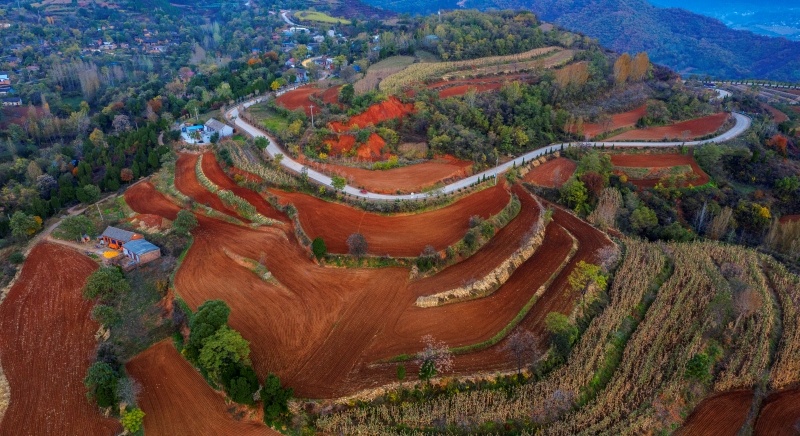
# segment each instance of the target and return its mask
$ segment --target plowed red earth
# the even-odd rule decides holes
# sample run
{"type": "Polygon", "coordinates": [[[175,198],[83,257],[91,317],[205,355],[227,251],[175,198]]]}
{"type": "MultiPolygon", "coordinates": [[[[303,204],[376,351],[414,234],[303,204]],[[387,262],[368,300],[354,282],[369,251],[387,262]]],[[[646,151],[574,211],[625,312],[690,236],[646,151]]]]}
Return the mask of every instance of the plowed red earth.
{"type": "Polygon", "coordinates": [[[774,107],[770,105],[764,104],[763,107],[770,113],[773,118],[775,122],[779,124],[789,120],[789,118],[786,114],[774,107]]]}
{"type": "MultiPolygon", "coordinates": [[[[651,168],[652,169],[665,168],[684,165],[690,165],[697,178],[689,182],[694,186],[700,186],[709,182],[710,178],[699,166],[692,155],[670,154],[611,154],[611,160],[613,165],[619,167],[651,168]]],[[[631,179],[630,182],[639,187],[648,188],[654,187],[660,181],[657,179],[643,179],[639,180],[631,179]]]]}
{"type": "Polygon", "coordinates": [[[157,215],[174,221],[180,208],[155,189],[155,187],[149,182],[143,182],[135,185],[126,190],[125,195],[126,203],[139,205],[144,204],[148,205],[146,214],[151,215],[157,215]]]}
{"type": "Polygon", "coordinates": [[[279,434],[257,421],[237,421],[228,413],[224,397],[211,389],[203,378],[177,351],[170,340],[165,340],[154,345],[134,358],[125,365],[129,374],[143,386],[138,399],[138,406],[145,412],[144,427],[146,433],[156,435],[262,435],[279,434]]]}
{"type": "Polygon", "coordinates": [[[227,176],[220,166],[212,152],[203,153],[202,167],[203,173],[214,183],[222,189],[229,190],[238,196],[243,198],[253,205],[259,213],[269,218],[285,221],[289,219],[285,215],[274,208],[262,197],[252,190],[241,187],[227,176]]]}
{"type": "Polygon", "coordinates": [[[796,388],[775,393],[768,396],[763,405],[755,425],[755,430],[754,434],[758,436],[782,436],[797,435],[800,431],[800,388],[796,388]]]}
{"type": "MultiPolygon", "coordinates": [[[[390,365],[370,365],[377,360],[401,353],[412,353],[421,349],[420,337],[428,333],[454,346],[488,339],[510,320],[559,266],[570,249],[571,241],[563,225],[582,242],[579,252],[539,300],[523,324],[537,332],[547,312],[554,310],[569,312],[577,296],[564,292],[567,276],[578,260],[593,261],[596,249],[609,242],[601,233],[563,211],[556,211],[554,222],[548,228],[544,245],[494,294],[487,298],[425,310],[412,305],[416,296],[406,268],[342,269],[317,266],[291,236],[277,228],[250,229],[201,216],[194,232],[194,242],[176,276],[176,288],[192,309],[208,299],[222,298],[231,306],[230,324],[251,342],[252,360],[260,377],[275,371],[300,397],[331,398],[395,380],[395,368],[390,365]],[[265,281],[227,256],[226,251],[251,259],[261,259],[276,281],[265,281]]],[[[408,245],[409,234],[417,230],[410,226],[429,227],[426,232],[446,231],[452,225],[441,219],[431,221],[431,214],[464,210],[458,222],[466,224],[468,216],[477,212],[496,196],[504,199],[496,204],[498,210],[508,202],[508,193],[502,188],[494,188],[501,192],[477,193],[443,210],[405,217],[368,217],[347,207],[323,202],[302,201],[301,213],[320,213],[325,216],[327,225],[338,225],[349,216],[352,223],[377,219],[402,218],[410,221],[408,232],[388,221],[377,227],[382,232],[391,232],[394,246],[408,245]],[[345,216],[334,211],[344,207],[345,216]]],[[[457,357],[458,372],[510,367],[509,358],[495,346],[487,350],[457,357]]],[[[510,249],[498,243],[476,253],[470,261],[486,270],[499,262],[498,256],[510,249]]],[[[499,236],[504,240],[526,223],[512,223],[499,236]]],[[[147,202],[130,206],[139,213],[152,213],[147,202]]],[[[427,241],[419,241],[410,253],[416,256],[427,241]]],[[[516,219],[529,219],[524,212],[516,219]]]]}
{"type": "Polygon", "coordinates": [[[577,168],[577,164],[573,161],[562,157],[549,161],[537,167],[534,167],[525,175],[524,180],[533,184],[553,188],[558,188],[568,181],[577,168]]]}
{"type": "Polygon", "coordinates": [[[754,395],[753,390],[741,390],[722,393],[705,399],[697,406],[676,435],[733,436],[737,435],[740,429],[746,420],[751,407],[754,395]]]}
{"type": "Polygon", "coordinates": [[[432,161],[386,170],[371,170],[328,164],[308,163],[313,166],[324,171],[342,176],[350,180],[352,185],[365,188],[371,192],[393,194],[399,191],[403,193],[419,192],[440,182],[452,181],[466,177],[472,164],[467,161],[460,160],[451,156],[443,156],[432,161]]]}
{"type": "Polygon", "coordinates": [[[218,211],[233,217],[246,221],[233,210],[227,208],[219,197],[208,190],[200,184],[196,177],[195,168],[196,162],[200,155],[188,154],[180,154],[176,164],[175,173],[175,187],[182,193],[197,202],[208,206],[218,211]]]}
{"type": "Polygon", "coordinates": [[[634,141],[639,140],[644,141],[668,139],[669,140],[689,140],[708,135],[713,133],[720,129],[729,116],[726,112],[716,114],[667,126],[653,127],[642,129],[631,130],[606,140],[609,141],[634,141]]]}
{"type": "Polygon", "coordinates": [[[276,98],[276,103],[285,108],[291,110],[296,110],[301,109],[305,111],[307,116],[311,114],[311,110],[310,105],[314,104],[310,99],[310,97],[319,92],[315,85],[306,85],[285,93],[276,98]]]}
{"type": "Polygon", "coordinates": [[[618,129],[634,127],[639,120],[646,115],[646,106],[642,105],[641,107],[627,112],[611,115],[612,120],[610,124],[606,129],[603,124],[597,123],[584,123],[584,134],[590,138],[591,138],[606,132],[610,132],[618,129]]]}
{"type": "Polygon", "coordinates": [[[93,303],[82,298],[82,288],[86,278],[98,267],[90,258],[62,246],[43,243],[33,248],[24,265],[21,275],[0,308],[0,360],[11,389],[11,402],[0,425],[0,435],[115,435],[122,430],[117,420],[104,418],[95,406],[87,400],[83,383],[86,372],[93,360],[96,344],[93,336],[99,326],[89,318],[93,303]]]}
{"type": "Polygon", "coordinates": [[[413,104],[404,104],[394,96],[382,102],[372,105],[364,112],[358,115],[351,117],[347,123],[334,122],[330,123],[332,130],[339,133],[355,128],[362,128],[392,119],[401,118],[412,112],[414,108],[413,104]]]}
{"type": "Polygon", "coordinates": [[[437,210],[414,215],[386,216],[364,212],[345,205],[328,202],[305,194],[271,190],[270,192],[278,196],[282,203],[291,203],[297,208],[301,225],[310,238],[322,237],[331,253],[348,253],[346,240],[353,232],[365,235],[371,255],[418,256],[426,245],[431,245],[440,250],[461,239],[469,228],[469,216],[476,215],[486,218],[497,213],[507,205],[509,200],[509,193],[501,184],[461,199],[453,204],[437,210]]]}
{"type": "MultiPolygon", "coordinates": [[[[376,161],[381,159],[383,155],[382,150],[386,144],[384,140],[380,136],[375,133],[371,133],[369,137],[365,143],[360,145],[356,151],[356,155],[359,159],[364,160],[376,161]]],[[[336,156],[340,156],[350,151],[356,144],[356,140],[355,136],[341,133],[338,137],[326,140],[325,143],[331,146],[331,155],[336,156]]]]}

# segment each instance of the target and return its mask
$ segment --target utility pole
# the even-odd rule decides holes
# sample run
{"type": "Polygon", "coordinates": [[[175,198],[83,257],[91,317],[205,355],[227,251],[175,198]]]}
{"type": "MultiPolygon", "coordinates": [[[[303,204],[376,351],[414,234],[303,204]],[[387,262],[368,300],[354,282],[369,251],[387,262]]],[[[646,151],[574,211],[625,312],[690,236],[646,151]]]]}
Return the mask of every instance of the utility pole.
{"type": "Polygon", "coordinates": [[[498,169],[499,163],[499,154],[495,148],[496,159],[495,174],[495,182],[494,184],[496,187],[499,174],[499,167],[498,169]]]}
{"type": "Polygon", "coordinates": [[[310,105],[311,117],[311,123],[312,129],[314,126],[313,111],[314,105],[310,105]]]}

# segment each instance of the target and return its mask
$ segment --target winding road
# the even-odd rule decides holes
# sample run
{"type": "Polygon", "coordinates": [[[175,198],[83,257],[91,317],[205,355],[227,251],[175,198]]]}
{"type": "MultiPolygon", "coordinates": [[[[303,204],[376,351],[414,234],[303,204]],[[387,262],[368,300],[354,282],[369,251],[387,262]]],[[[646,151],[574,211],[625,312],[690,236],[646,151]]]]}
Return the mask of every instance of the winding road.
{"type": "MultiPolygon", "coordinates": [[[[496,177],[514,167],[519,167],[543,155],[571,147],[578,146],[652,147],[658,148],[682,146],[694,146],[710,143],[721,143],[732,139],[740,135],[750,128],[752,119],[742,114],[734,112],[735,124],[731,129],[713,138],[700,141],[676,142],[581,142],[552,144],[525,154],[493,168],[449,184],[433,192],[398,195],[381,194],[369,192],[362,193],[359,189],[348,185],[342,190],[347,194],[364,199],[392,201],[397,200],[420,200],[430,196],[451,193],[471,185],[483,179],[496,177]]],[[[328,176],[304,165],[294,160],[283,151],[272,138],[259,129],[238,117],[240,108],[246,108],[266,100],[270,97],[263,96],[245,102],[230,109],[225,113],[225,117],[237,127],[255,138],[260,137],[266,138],[269,142],[266,150],[273,157],[280,153],[284,156],[280,165],[296,173],[305,172],[312,181],[332,187],[332,179],[328,176]]],[[[727,92],[718,89],[721,99],[731,95],[727,92]]],[[[277,92],[276,97],[295,88],[293,87],[277,92]]]]}

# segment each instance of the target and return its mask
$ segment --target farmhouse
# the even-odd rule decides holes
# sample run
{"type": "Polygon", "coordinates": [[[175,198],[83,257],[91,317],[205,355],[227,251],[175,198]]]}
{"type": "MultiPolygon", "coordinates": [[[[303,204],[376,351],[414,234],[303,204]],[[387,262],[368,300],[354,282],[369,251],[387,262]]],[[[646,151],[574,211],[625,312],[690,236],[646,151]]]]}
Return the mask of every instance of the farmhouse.
{"type": "Polygon", "coordinates": [[[217,133],[219,134],[220,138],[232,136],[233,134],[233,128],[211,117],[205,124],[205,131],[210,135],[217,133]]]}
{"type": "Polygon", "coordinates": [[[4,98],[2,101],[2,106],[21,106],[22,102],[20,97],[12,97],[10,98],[4,98]]]}
{"type": "Polygon", "coordinates": [[[109,248],[117,249],[121,248],[132,241],[143,239],[143,235],[110,226],[102,233],[101,238],[109,248]]]}
{"type": "Polygon", "coordinates": [[[159,258],[161,255],[160,249],[158,247],[144,239],[137,239],[139,240],[134,240],[128,243],[123,246],[123,254],[137,264],[144,264],[159,258]]]}

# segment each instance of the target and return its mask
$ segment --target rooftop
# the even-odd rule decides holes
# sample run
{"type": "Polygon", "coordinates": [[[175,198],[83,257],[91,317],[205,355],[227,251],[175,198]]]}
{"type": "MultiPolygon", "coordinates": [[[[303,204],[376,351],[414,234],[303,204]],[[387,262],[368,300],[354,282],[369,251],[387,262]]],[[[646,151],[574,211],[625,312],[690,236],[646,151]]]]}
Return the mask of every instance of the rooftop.
{"type": "Polygon", "coordinates": [[[154,251],[160,250],[158,247],[144,239],[138,239],[140,240],[135,240],[128,243],[124,246],[125,250],[134,254],[138,256],[154,251]]]}

